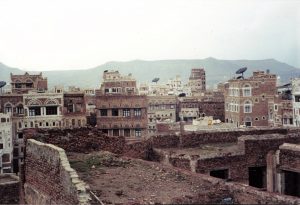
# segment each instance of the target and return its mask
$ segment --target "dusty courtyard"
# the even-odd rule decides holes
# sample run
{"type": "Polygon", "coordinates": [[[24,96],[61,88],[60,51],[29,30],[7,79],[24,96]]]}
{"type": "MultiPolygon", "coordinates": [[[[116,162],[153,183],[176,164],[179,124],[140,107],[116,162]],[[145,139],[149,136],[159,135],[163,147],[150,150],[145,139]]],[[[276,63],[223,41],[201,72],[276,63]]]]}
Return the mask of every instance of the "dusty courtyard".
{"type": "Polygon", "coordinates": [[[69,153],[68,156],[71,166],[77,171],[79,175],[90,187],[92,192],[106,204],[148,204],[193,203],[204,203],[211,202],[220,203],[223,198],[230,197],[226,194],[226,190],[220,190],[216,182],[214,185],[210,182],[192,173],[181,170],[171,169],[158,163],[122,157],[116,155],[108,152],[94,152],[89,154],[69,153]],[[218,193],[222,195],[218,197],[218,193]],[[213,195],[209,193],[214,193],[213,195]]]}

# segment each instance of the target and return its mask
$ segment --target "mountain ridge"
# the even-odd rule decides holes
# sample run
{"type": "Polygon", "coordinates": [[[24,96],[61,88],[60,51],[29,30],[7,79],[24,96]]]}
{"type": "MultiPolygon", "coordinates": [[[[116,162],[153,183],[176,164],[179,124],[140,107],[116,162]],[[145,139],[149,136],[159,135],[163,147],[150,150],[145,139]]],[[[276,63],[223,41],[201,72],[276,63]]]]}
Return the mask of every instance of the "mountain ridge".
{"type": "Polygon", "coordinates": [[[217,83],[226,81],[234,76],[236,70],[242,67],[248,67],[248,71],[246,71],[245,76],[250,76],[254,70],[270,70],[270,72],[280,76],[282,83],[288,82],[291,77],[300,76],[300,69],[297,68],[272,58],[268,59],[254,60],[241,59],[237,60],[224,60],[210,57],[202,59],[176,59],[154,60],[145,60],[137,59],[130,61],[110,61],[98,66],[80,70],[32,71],[25,71],[18,68],[10,67],[0,62],[0,79],[9,82],[10,77],[10,73],[21,74],[26,72],[33,73],[43,72],[44,77],[48,77],[49,87],[56,85],[60,85],[69,86],[73,85],[84,88],[98,88],[101,82],[103,70],[119,70],[121,74],[126,75],[130,73],[135,77],[138,82],[151,82],[152,78],[159,77],[163,81],[173,78],[177,75],[181,75],[183,81],[186,82],[192,68],[204,68],[206,72],[206,78],[207,84],[211,87],[217,83]]]}

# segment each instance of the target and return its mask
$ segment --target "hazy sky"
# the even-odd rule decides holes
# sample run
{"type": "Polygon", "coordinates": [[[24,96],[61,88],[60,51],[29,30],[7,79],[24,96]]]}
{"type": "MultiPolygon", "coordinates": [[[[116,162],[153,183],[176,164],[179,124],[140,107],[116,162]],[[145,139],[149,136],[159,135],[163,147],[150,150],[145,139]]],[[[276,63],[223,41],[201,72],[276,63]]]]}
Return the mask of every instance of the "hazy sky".
{"type": "Polygon", "coordinates": [[[76,69],[91,68],[111,60],[124,61],[139,59],[147,60],[170,59],[199,59],[211,56],[220,59],[257,59],[274,58],[300,68],[300,0],[275,0],[271,1],[255,0],[226,1],[186,0],[109,0],[105,1],[97,0],[0,0],[0,62],[10,66],[33,70],[70,69],[76,69]]]}

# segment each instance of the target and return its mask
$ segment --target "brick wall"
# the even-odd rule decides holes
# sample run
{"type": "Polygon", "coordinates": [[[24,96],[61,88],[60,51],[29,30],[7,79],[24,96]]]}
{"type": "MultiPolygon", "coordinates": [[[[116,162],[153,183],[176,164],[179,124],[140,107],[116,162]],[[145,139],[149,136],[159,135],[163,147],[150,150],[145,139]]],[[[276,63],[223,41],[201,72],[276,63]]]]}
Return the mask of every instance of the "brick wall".
{"type": "MultiPolygon", "coordinates": [[[[203,174],[209,174],[211,170],[229,169],[229,178],[234,181],[238,181],[248,183],[248,167],[254,167],[265,166],[267,165],[266,158],[268,152],[272,150],[275,151],[279,148],[279,146],[286,142],[293,143],[300,143],[300,135],[295,133],[286,135],[273,134],[265,135],[253,135],[243,136],[238,139],[238,150],[228,153],[220,154],[217,152],[213,155],[207,157],[199,155],[195,155],[181,154],[181,155],[169,153],[167,157],[165,154],[169,152],[159,152],[163,155],[162,160],[164,158],[165,162],[177,167],[203,174]]],[[[289,159],[294,161],[291,157],[296,155],[289,152],[289,159]]],[[[299,163],[292,162],[293,166],[298,166],[299,163]]]]}
{"type": "Polygon", "coordinates": [[[211,143],[237,142],[239,137],[243,135],[260,135],[277,133],[278,134],[286,134],[291,132],[295,132],[295,130],[282,129],[278,128],[279,129],[254,129],[250,130],[230,131],[207,131],[191,133],[186,133],[182,135],[163,135],[155,136],[151,138],[152,143],[154,148],[174,148],[179,147],[183,148],[190,147],[197,147],[200,145],[211,143]]]}
{"type": "Polygon", "coordinates": [[[24,137],[27,139],[35,139],[39,141],[56,145],[62,148],[67,152],[86,152],[104,150],[119,154],[122,153],[125,145],[125,138],[121,136],[117,137],[110,137],[104,134],[98,129],[82,128],[77,128],[75,129],[53,129],[49,130],[37,129],[28,129],[24,131],[24,137]]]}
{"type": "Polygon", "coordinates": [[[26,144],[25,165],[24,185],[25,201],[29,204],[85,204],[89,203],[90,197],[87,193],[86,184],[80,180],[75,170],[71,168],[64,150],[53,145],[42,143],[32,139],[28,139],[26,144]]]}
{"type": "Polygon", "coordinates": [[[18,204],[19,202],[20,183],[18,177],[12,174],[1,174],[0,177],[0,204],[18,204]]]}
{"type": "Polygon", "coordinates": [[[283,170],[291,170],[300,173],[300,145],[286,143],[280,146],[279,159],[279,168],[283,170]]]}

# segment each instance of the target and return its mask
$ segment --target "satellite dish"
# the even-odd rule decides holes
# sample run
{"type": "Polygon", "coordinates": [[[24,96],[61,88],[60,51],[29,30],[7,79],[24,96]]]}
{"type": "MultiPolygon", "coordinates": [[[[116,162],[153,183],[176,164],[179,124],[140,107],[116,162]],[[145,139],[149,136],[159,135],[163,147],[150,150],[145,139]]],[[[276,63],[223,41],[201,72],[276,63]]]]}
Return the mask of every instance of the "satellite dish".
{"type": "Polygon", "coordinates": [[[185,93],[181,93],[177,96],[182,97],[186,97],[186,94],[185,93]]]}
{"type": "Polygon", "coordinates": [[[0,88],[4,87],[6,84],[6,82],[4,81],[0,81],[0,88]]]}
{"type": "Polygon", "coordinates": [[[243,74],[247,69],[247,67],[245,67],[238,69],[236,72],[236,74],[243,74]]]}
{"type": "Polygon", "coordinates": [[[156,82],[156,84],[159,80],[159,78],[155,78],[151,81],[154,82],[156,82]]]}
{"type": "Polygon", "coordinates": [[[242,75],[237,77],[237,79],[244,79],[243,73],[247,70],[247,67],[245,67],[238,69],[236,72],[236,74],[242,74],[242,75]]]}

